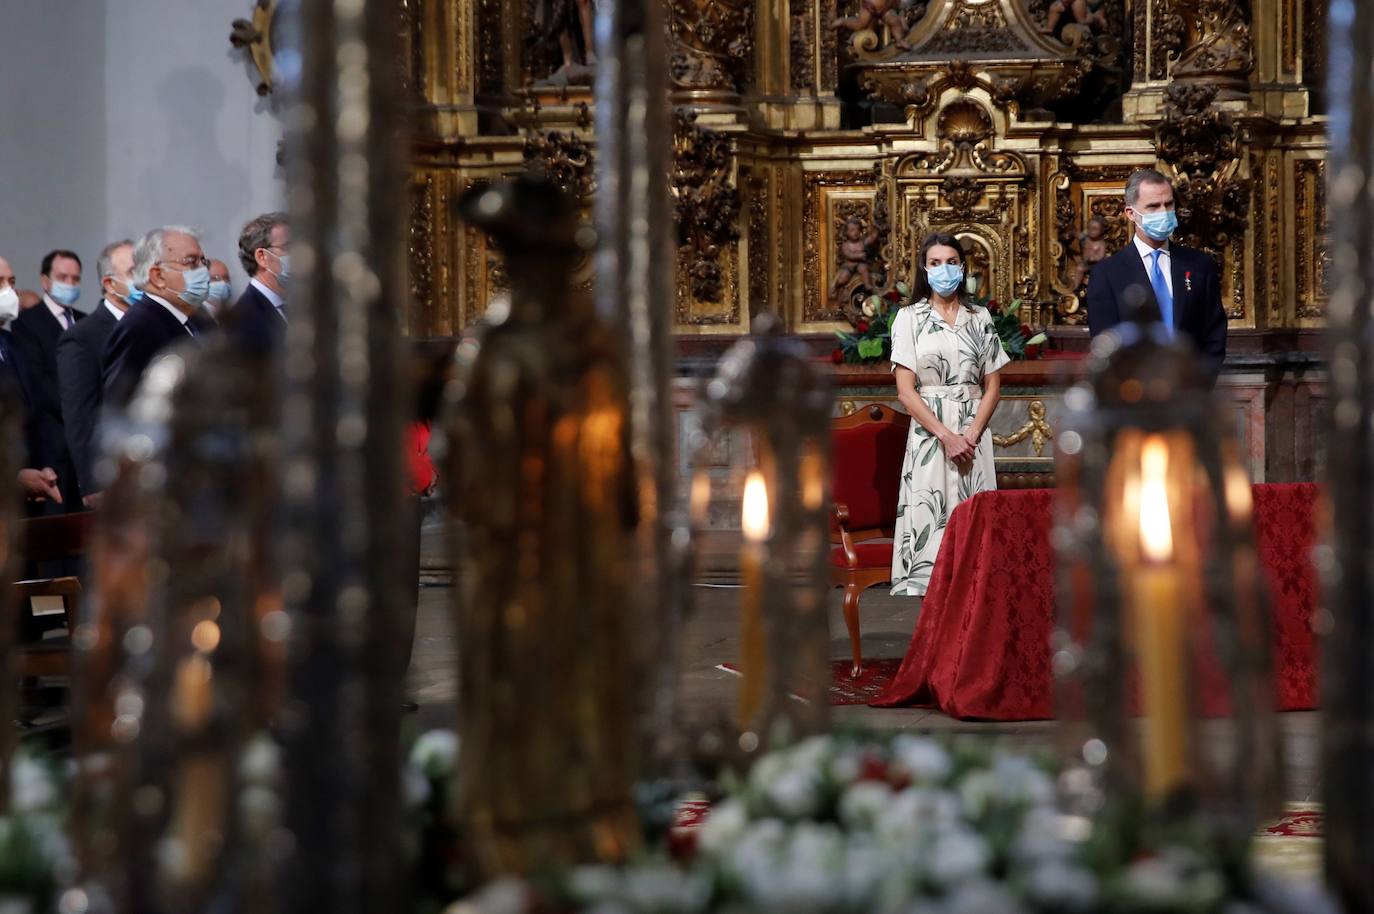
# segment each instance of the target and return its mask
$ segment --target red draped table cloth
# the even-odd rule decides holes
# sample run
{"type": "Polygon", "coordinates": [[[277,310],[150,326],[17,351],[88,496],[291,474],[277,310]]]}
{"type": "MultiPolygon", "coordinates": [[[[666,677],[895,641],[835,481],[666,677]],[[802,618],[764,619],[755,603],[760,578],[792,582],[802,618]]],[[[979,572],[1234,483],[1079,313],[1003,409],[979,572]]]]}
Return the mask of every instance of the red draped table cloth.
{"type": "MultiPolygon", "coordinates": [[[[912,640],[897,676],[872,704],[877,707],[911,705],[935,708],[955,718],[1013,721],[1051,718],[1055,712],[1049,641],[1055,623],[1054,562],[1050,543],[1054,490],[984,491],[958,506],[951,515],[912,640]]],[[[1318,702],[1315,644],[1311,623],[1319,589],[1312,559],[1318,489],[1314,484],[1262,484],[1254,486],[1256,536],[1259,558],[1272,592],[1277,707],[1282,710],[1311,709],[1318,702]]]]}

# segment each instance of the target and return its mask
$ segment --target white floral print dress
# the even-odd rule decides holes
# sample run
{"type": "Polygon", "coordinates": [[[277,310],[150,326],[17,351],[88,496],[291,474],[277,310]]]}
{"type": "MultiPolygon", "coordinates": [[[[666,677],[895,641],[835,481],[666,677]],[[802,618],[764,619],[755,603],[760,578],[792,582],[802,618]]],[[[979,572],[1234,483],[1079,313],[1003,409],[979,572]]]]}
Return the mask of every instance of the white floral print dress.
{"type": "MultiPolygon", "coordinates": [[[[987,309],[977,306],[959,308],[953,327],[944,321],[926,299],[901,308],[892,325],[892,362],[916,373],[917,392],[945,426],[960,434],[972,424],[981,402],[983,378],[1001,369],[1008,361],[987,309]]],[[[981,491],[997,488],[991,434],[985,431],[966,470],[947,459],[941,442],[913,419],[910,428],[903,465],[894,541],[891,594],[924,596],[951,511],[964,500],[981,491]]]]}

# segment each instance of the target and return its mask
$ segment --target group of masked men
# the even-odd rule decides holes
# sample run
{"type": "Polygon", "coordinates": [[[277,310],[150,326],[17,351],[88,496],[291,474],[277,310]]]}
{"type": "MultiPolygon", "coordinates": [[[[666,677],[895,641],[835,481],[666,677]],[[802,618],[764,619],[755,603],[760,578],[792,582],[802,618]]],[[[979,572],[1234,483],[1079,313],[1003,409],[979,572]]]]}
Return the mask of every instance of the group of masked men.
{"type": "Polygon", "coordinates": [[[227,265],[208,258],[195,231],[181,226],[158,227],[138,238],[109,243],[96,258],[102,299],[86,313],[77,310],[84,266],[77,252],[55,249],[42,258],[39,294],[19,290],[11,264],[0,256],[0,392],[21,413],[22,450],[18,480],[31,516],[74,512],[97,507],[105,484],[97,460],[101,419],[122,411],[135,394],[146,371],[158,355],[176,344],[199,345],[208,334],[229,333],[252,351],[265,353],[280,345],[288,317],[284,292],[290,271],[289,227],[284,213],[273,212],[252,219],[239,234],[237,256],[250,282],[234,302],[227,265]]]}

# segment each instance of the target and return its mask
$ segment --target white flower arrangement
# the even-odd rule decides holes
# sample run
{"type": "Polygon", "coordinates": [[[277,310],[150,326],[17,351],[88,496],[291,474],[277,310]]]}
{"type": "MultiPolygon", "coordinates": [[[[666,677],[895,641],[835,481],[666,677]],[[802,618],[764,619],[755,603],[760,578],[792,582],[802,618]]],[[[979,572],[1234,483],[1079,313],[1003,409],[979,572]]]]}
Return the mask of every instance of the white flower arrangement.
{"type": "Polygon", "coordinates": [[[1125,864],[1105,865],[1103,853],[1092,854],[1095,827],[1060,810],[1050,767],[1024,755],[901,734],[895,738],[815,737],[762,757],[713,809],[696,832],[695,856],[682,862],[656,856],[624,868],[587,866],[564,875],[562,889],[543,885],[538,893],[502,882],[453,909],[468,914],[531,914],[519,899],[542,898],[539,910],[596,914],[784,914],[1037,914],[1086,912],[1334,912],[1319,890],[1277,890],[1256,877],[1244,886],[1228,882],[1220,861],[1196,849],[1173,845],[1151,848],[1125,864]]]}

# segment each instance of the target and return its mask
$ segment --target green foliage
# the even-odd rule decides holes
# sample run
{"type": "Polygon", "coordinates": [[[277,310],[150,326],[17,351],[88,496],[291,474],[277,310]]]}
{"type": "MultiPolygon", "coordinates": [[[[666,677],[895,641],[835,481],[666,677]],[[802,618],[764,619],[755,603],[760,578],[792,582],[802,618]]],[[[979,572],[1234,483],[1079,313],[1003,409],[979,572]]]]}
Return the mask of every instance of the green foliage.
{"type": "Polygon", "coordinates": [[[975,298],[974,303],[988,309],[1005,353],[1013,360],[1022,360],[1038,357],[1038,347],[1046,341],[1046,336],[1043,332],[1031,334],[1029,327],[1021,322],[1018,314],[1022,302],[1018,299],[1013,301],[1009,306],[1001,307],[996,301],[985,298],[975,298]]]}

